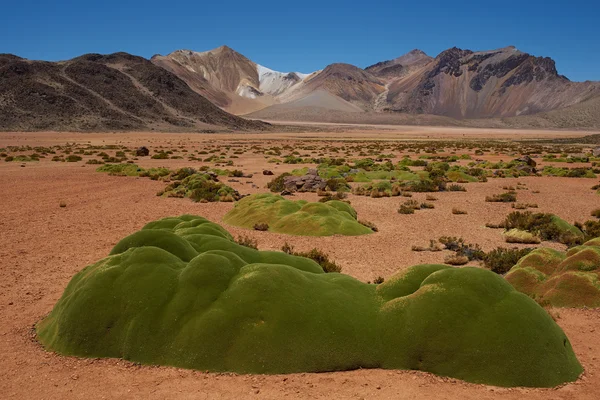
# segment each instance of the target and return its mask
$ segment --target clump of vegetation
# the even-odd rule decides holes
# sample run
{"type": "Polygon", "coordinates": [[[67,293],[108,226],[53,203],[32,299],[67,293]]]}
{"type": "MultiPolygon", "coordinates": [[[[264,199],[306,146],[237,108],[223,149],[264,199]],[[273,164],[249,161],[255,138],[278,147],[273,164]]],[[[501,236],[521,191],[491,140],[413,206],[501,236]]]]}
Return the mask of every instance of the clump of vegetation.
{"type": "Polygon", "coordinates": [[[485,256],[485,252],[481,249],[479,245],[475,244],[469,244],[465,242],[463,238],[457,237],[447,236],[443,236],[437,240],[443,245],[445,250],[453,251],[459,256],[463,256],[467,257],[468,261],[475,260],[483,260],[485,256]]]}
{"type": "Polygon", "coordinates": [[[68,155],[65,159],[66,159],[66,162],[77,162],[82,160],[82,157],[77,155],[71,154],[72,155],[68,155]]]}
{"type": "Polygon", "coordinates": [[[112,176],[138,176],[144,170],[136,164],[104,164],[95,171],[107,173],[112,176]]]}
{"type": "Polygon", "coordinates": [[[503,235],[507,243],[535,244],[539,244],[541,242],[540,238],[529,232],[517,229],[513,229],[506,231],[503,235]]]}
{"type": "Polygon", "coordinates": [[[600,219],[600,208],[596,209],[591,212],[591,216],[595,217],[596,218],[600,219]]]}
{"type": "Polygon", "coordinates": [[[520,259],[530,253],[534,249],[528,248],[522,248],[524,249],[515,248],[509,249],[500,247],[489,252],[485,255],[483,259],[485,267],[498,274],[503,275],[507,273],[520,259]]]}
{"type": "Polygon", "coordinates": [[[271,181],[267,184],[267,188],[272,192],[276,193],[285,190],[284,181],[286,177],[291,176],[293,175],[291,174],[286,172],[276,177],[271,181]]]}
{"type": "Polygon", "coordinates": [[[239,235],[235,242],[243,246],[254,249],[258,250],[258,244],[257,240],[245,235],[239,235]]]}
{"type": "Polygon", "coordinates": [[[520,210],[524,210],[530,208],[538,208],[538,205],[534,203],[513,203],[512,206],[512,208],[520,210]]]}
{"type": "Polygon", "coordinates": [[[542,175],[563,177],[580,178],[596,178],[595,174],[591,168],[574,168],[570,169],[565,167],[565,168],[554,167],[550,166],[545,166],[542,171],[542,175]]]}
{"type": "Polygon", "coordinates": [[[349,184],[347,183],[345,179],[341,178],[332,178],[326,181],[326,187],[329,191],[342,192],[349,191],[351,188],[349,184]]]}
{"type": "Polygon", "coordinates": [[[169,154],[162,151],[152,155],[151,158],[154,159],[167,159],[169,158],[169,154]]]}
{"type": "Polygon", "coordinates": [[[414,245],[411,247],[411,250],[417,252],[423,252],[427,251],[432,252],[437,252],[442,251],[442,249],[439,245],[436,240],[431,239],[428,247],[426,247],[414,245]]]}
{"type": "Polygon", "coordinates": [[[350,202],[346,200],[348,196],[345,192],[335,192],[337,193],[326,192],[319,200],[319,202],[324,203],[334,200],[340,201],[344,201],[348,203],[350,202]]]}
{"type": "Polygon", "coordinates": [[[333,261],[329,259],[328,255],[321,251],[315,248],[307,252],[298,252],[294,251],[294,247],[286,242],[281,249],[284,253],[296,256],[308,258],[314,261],[322,267],[325,273],[339,273],[342,271],[342,267],[333,261]]]}
{"type": "Polygon", "coordinates": [[[509,191],[501,194],[497,194],[492,196],[486,196],[485,201],[488,202],[516,202],[517,198],[517,194],[513,191],[509,191]]]}
{"type": "Polygon", "coordinates": [[[401,204],[398,210],[399,215],[400,214],[414,214],[415,210],[419,210],[421,208],[420,207],[419,203],[415,200],[408,200],[401,204]]]}
{"type": "Polygon", "coordinates": [[[269,229],[269,225],[266,223],[257,223],[253,225],[253,229],[257,231],[268,231],[269,229]]]}
{"type": "Polygon", "coordinates": [[[374,232],[378,232],[378,230],[377,226],[373,223],[369,221],[363,220],[358,220],[358,221],[360,224],[365,226],[370,229],[374,232]]]}
{"type": "Polygon", "coordinates": [[[457,208],[453,208],[452,210],[452,214],[459,215],[463,215],[467,214],[467,211],[462,210],[457,208]]]}
{"type": "Polygon", "coordinates": [[[168,197],[183,198],[187,197],[196,202],[231,202],[241,199],[240,194],[232,188],[219,182],[214,181],[210,175],[199,173],[195,173],[188,176],[182,180],[173,182],[156,195],[168,197]]]}
{"type": "Polygon", "coordinates": [[[522,231],[526,231],[531,233],[543,240],[557,241],[569,245],[574,245],[582,243],[584,239],[584,235],[581,230],[552,214],[544,213],[533,213],[528,211],[522,212],[516,211],[509,214],[502,225],[508,230],[516,229],[522,231]]]}
{"type": "Polygon", "coordinates": [[[449,191],[454,191],[454,192],[458,191],[462,192],[466,192],[466,188],[464,186],[457,184],[449,184],[451,185],[447,185],[446,190],[449,191]]]}

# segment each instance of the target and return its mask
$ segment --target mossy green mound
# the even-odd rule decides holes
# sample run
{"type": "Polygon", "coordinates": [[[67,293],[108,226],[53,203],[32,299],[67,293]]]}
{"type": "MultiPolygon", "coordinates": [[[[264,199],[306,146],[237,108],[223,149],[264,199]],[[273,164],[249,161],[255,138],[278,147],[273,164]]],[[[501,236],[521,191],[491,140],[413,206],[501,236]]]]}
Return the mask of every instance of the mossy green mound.
{"type": "Polygon", "coordinates": [[[116,176],[132,176],[147,177],[153,180],[164,180],[173,181],[157,194],[160,196],[182,198],[186,197],[198,202],[232,202],[238,200],[241,196],[236,190],[216,180],[214,176],[223,174],[227,175],[229,171],[211,169],[211,173],[205,172],[198,172],[194,168],[188,167],[181,168],[175,171],[172,171],[164,167],[145,169],[135,164],[107,164],[98,168],[96,172],[104,172],[116,176]]]}
{"type": "Polygon", "coordinates": [[[368,234],[374,231],[358,222],[356,211],[348,204],[341,201],[333,200],[322,203],[312,203],[302,200],[296,201],[288,200],[281,196],[266,193],[252,195],[244,198],[235,204],[234,208],[224,216],[223,220],[228,224],[252,229],[256,224],[268,224],[269,231],[286,234],[308,236],[328,236],[337,234],[350,236],[368,234]]]}
{"type": "Polygon", "coordinates": [[[224,229],[200,217],[182,216],[156,221],[118,243],[107,258],[85,268],[74,276],[51,313],[37,325],[38,338],[46,348],[63,354],[90,357],[117,357],[147,364],[169,365],[202,370],[248,373],[283,373],[333,371],[364,368],[415,369],[474,382],[505,386],[549,387],[575,380],[582,370],[564,333],[540,306],[492,272],[476,268],[457,269],[442,265],[418,265],[399,273],[380,285],[366,284],[339,273],[325,273],[314,261],[277,252],[259,251],[237,245],[224,229]]]}
{"type": "Polygon", "coordinates": [[[575,247],[566,252],[562,252],[546,248],[536,249],[523,258],[507,273],[506,278],[517,290],[530,296],[543,305],[551,305],[557,307],[600,307],[600,238],[588,241],[584,245],[575,247]]]}
{"type": "Polygon", "coordinates": [[[187,176],[181,180],[177,180],[169,185],[162,191],[157,194],[166,197],[176,197],[181,198],[186,197],[190,198],[194,201],[201,202],[232,202],[240,199],[240,194],[232,188],[220,182],[215,182],[210,175],[202,173],[194,173],[191,175],[187,176]]]}

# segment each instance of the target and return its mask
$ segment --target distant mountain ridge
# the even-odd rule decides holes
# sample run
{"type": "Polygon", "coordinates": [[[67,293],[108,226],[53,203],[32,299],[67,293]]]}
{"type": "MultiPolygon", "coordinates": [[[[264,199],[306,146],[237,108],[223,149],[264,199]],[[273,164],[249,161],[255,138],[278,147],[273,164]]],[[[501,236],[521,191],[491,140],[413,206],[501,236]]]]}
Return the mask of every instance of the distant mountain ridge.
{"type": "Polygon", "coordinates": [[[150,60],[125,53],[91,54],[60,62],[30,61],[11,54],[0,54],[0,130],[208,130],[221,129],[254,130],[270,129],[269,125],[256,120],[304,121],[323,122],[441,124],[473,126],[563,128],[599,128],[600,82],[572,82],[558,72],[554,61],[547,57],[537,57],[519,50],[512,46],[488,51],[473,51],[454,47],[442,52],[434,58],[417,49],[393,59],[376,63],[363,69],[350,64],[334,63],[312,73],[278,72],[257,63],[226,46],[207,51],[177,50],[165,56],[155,55],[150,60]]]}
{"type": "Polygon", "coordinates": [[[104,130],[205,130],[224,129],[258,130],[267,129],[268,125],[258,121],[250,121],[225,112],[194,91],[175,75],[153,64],[147,59],[125,53],[117,53],[108,55],[88,54],[67,61],[57,62],[32,61],[8,54],[0,55],[0,130],[70,130],[81,131],[104,130]]]}
{"type": "Polygon", "coordinates": [[[444,51],[434,58],[417,49],[411,51],[395,59],[376,63],[364,69],[349,64],[335,63],[311,74],[281,73],[269,70],[227,47],[223,47],[206,52],[177,51],[165,56],[154,56],[151,61],[168,69],[182,78],[193,88],[224,109],[239,114],[251,113],[253,117],[277,118],[278,110],[284,110],[287,117],[292,116],[293,105],[300,105],[299,114],[306,115],[308,107],[321,113],[326,111],[425,114],[461,119],[510,117],[535,114],[569,107],[600,96],[600,82],[572,82],[557,72],[554,60],[546,57],[537,57],[520,51],[512,46],[490,51],[476,51],[454,48],[444,51]],[[268,70],[277,77],[267,86],[260,70],[268,70]]]}

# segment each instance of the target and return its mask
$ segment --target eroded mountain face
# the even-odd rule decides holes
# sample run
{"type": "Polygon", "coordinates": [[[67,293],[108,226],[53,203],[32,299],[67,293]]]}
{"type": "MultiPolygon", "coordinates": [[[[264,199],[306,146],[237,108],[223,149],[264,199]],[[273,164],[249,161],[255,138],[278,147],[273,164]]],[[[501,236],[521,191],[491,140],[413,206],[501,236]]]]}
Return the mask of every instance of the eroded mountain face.
{"type": "Polygon", "coordinates": [[[187,83],[192,89],[206,97],[221,108],[238,113],[243,113],[263,108],[276,103],[275,97],[281,95],[290,90],[303,81],[309,75],[296,72],[284,73],[272,70],[262,66],[250,60],[241,54],[226,46],[222,46],[216,49],[204,52],[196,52],[188,50],[178,50],[165,56],[156,55],[150,60],[155,64],[160,66],[176,74],[187,83]]]}
{"type": "Polygon", "coordinates": [[[63,62],[32,61],[9,55],[0,56],[0,125],[1,129],[24,130],[141,130],[153,128],[168,130],[196,130],[220,128],[243,129],[265,129],[268,125],[254,121],[248,121],[223,111],[202,96],[190,89],[186,83],[170,72],[153,64],[147,59],[125,53],[116,53],[111,55],[88,54],[63,62]]]}
{"type": "Polygon", "coordinates": [[[387,99],[387,111],[434,114],[462,118],[500,117],[535,113],[565,107],[585,101],[599,94],[599,87],[597,83],[575,83],[558,74],[554,61],[549,58],[533,56],[519,51],[512,46],[502,49],[483,52],[476,52],[454,48],[444,51],[421,70],[417,71],[412,75],[388,78],[389,92],[387,99]]]}

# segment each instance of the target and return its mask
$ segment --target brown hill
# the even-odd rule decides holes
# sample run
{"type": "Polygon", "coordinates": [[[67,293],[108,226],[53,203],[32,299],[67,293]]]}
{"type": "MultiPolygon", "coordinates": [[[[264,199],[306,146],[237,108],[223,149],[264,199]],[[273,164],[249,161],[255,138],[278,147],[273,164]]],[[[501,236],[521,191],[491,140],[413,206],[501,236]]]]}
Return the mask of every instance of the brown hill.
{"type": "Polygon", "coordinates": [[[117,53],[109,55],[89,54],[67,61],[59,62],[30,61],[13,55],[0,55],[0,130],[141,130],[148,129],[173,130],[241,129],[258,130],[268,128],[267,124],[257,121],[250,121],[228,114],[191,89],[175,75],[143,58],[125,53],[117,53]]]}
{"type": "Polygon", "coordinates": [[[171,53],[166,56],[156,55],[150,59],[153,63],[174,73],[187,83],[193,90],[201,94],[218,106],[224,109],[233,108],[236,101],[241,102],[240,93],[246,92],[251,96],[258,97],[263,95],[258,90],[259,84],[257,70],[255,64],[246,57],[226,46],[223,46],[213,50],[204,52],[196,52],[188,50],[178,50],[171,53]]]}
{"type": "Polygon", "coordinates": [[[434,59],[422,51],[417,49],[415,49],[393,60],[383,61],[365,68],[366,71],[379,78],[390,79],[399,78],[408,75],[425,66],[431,63],[434,59]]]}
{"type": "Polygon", "coordinates": [[[299,85],[295,89],[280,97],[282,102],[296,100],[309,96],[313,93],[322,91],[338,97],[345,101],[358,106],[364,110],[371,109],[375,98],[385,91],[385,84],[382,80],[363,70],[350,64],[336,63],[328,66],[323,70],[312,75],[299,85]]]}

